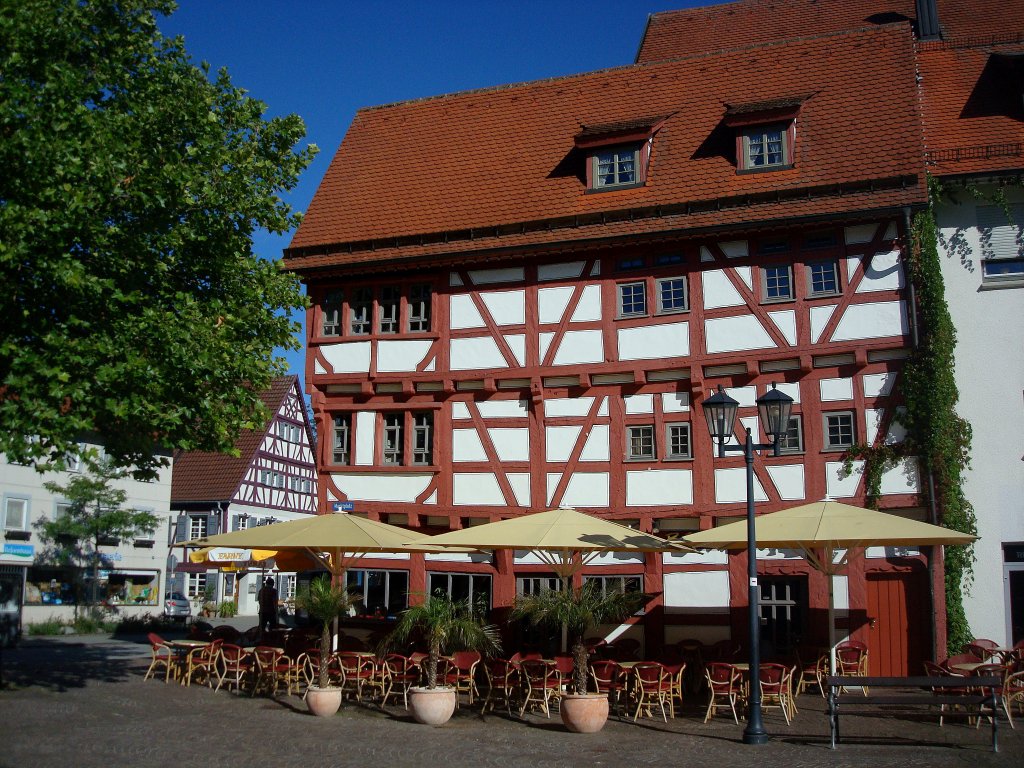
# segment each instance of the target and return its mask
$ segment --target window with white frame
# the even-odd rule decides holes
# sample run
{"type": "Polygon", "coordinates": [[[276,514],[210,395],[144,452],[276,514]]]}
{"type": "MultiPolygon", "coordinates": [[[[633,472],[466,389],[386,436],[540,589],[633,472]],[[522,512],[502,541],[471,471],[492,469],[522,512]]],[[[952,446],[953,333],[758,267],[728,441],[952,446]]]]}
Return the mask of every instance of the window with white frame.
{"type": "Polygon", "coordinates": [[[208,524],[208,515],[191,515],[189,518],[189,535],[190,539],[195,539],[207,536],[208,524]]]}
{"type": "Polygon", "coordinates": [[[599,585],[600,592],[604,595],[615,591],[625,593],[638,593],[642,592],[642,576],[621,575],[601,576],[591,576],[587,575],[583,578],[584,584],[593,583],[599,585]]]}
{"type": "Polygon", "coordinates": [[[646,297],[646,284],[642,281],[622,283],[618,284],[619,305],[619,317],[630,317],[643,316],[647,314],[646,297]]]}
{"type": "Polygon", "coordinates": [[[831,259],[807,263],[808,290],[810,296],[820,296],[835,295],[840,292],[840,285],[837,262],[831,259]]]}
{"type": "Polygon", "coordinates": [[[6,496],[3,498],[4,510],[4,530],[13,531],[24,531],[28,530],[28,521],[30,500],[26,498],[22,498],[11,496],[6,496]]]}
{"type": "Polygon", "coordinates": [[[370,335],[372,326],[373,298],[373,290],[368,287],[358,287],[355,291],[349,307],[349,331],[351,335],[370,335]]]}
{"type": "Polygon", "coordinates": [[[626,430],[627,446],[627,460],[653,460],[655,456],[654,425],[638,425],[636,426],[628,426],[626,430]]]}
{"type": "Polygon", "coordinates": [[[668,313],[684,311],[688,309],[687,292],[687,285],[685,277],[658,278],[656,287],[659,313],[668,313]]]}
{"type": "Polygon", "coordinates": [[[348,465],[351,461],[351,416],[347,414],[334,415],[333,421],[332,440],[332,460],[333,464],[348,465]]]}
{"type": "Polygon", "coordinates": [[[191,573],[187,574],[186,589],[186,593],[189,598],[195,598],[204,597],[207,583],[207,575],[204,571],[199,573],[191,573]]]}
{"type": "Polygon", "coordinates": [[[795,415],[790,415],[786,430],[778,436],[780,453],[799,453],[803,451],[802,416],[793,414],[795,415]]]}
{"type": "Polygon", "coordinates": [[[792,274],[792,266],[787,264],[764,265],[761,272],[762,278],[762,300],[768,302],[790,300],[794,298],[792,274]]]}
{"type": "Polygon", "coordinates": [[[402,570],[373,570],[349,569],[346,576],[348,592],[360,598],[356,608],[360,614],[370,616],[392,616],[408,608],[409,572],[402,570]]]}
{"type": "Polygon", "coordinates": [[[995,284],[1012,282],[1024,284],[1024,204],[1014,204],[1008,206],[1012,219],[1008,218],[1006,209],[1000,206],[978,206],[976,211],[982,254],[982,283],[995,284]]]}
{"type": "Polygon", "coordinates": [[[638,182],[637,174],[639,146],[613,148],[596,152],[591,159],[593,166],[592,171],[593,185],[595,189],[605,189],[632,185],[638,182]]]}
{"type": "Polygon", "coordinates": [[[440,592],[456,602],[464,602],[468,600],[471,610],[475,611],[479,610],[488,611],[491,604],[491,576],[483,574],[444,573],[434,572],[428,574],[428,591],[431,595],[440,592]]]}
{"type": "Polygon", "coordinates": [[[70,514],[72,507],[71,503],[64,501],[57,501],[54,505],[53,520],[56,521],[70,514]]]}
{"type": "Polygon", "coordinates": [[[379,304],[379,333],[384,334],[397,334],[399,330],[401,292],[399,286],[384,286],[381,290],[379,304]]]}
{"type": "Polygon", "coordinates": [[[690,423],[672,423],[666,425],[666,457],[670,459],[687,459],[692,458],[691,427],[690,423]]]}
{"type": "Polygon", "coordinates": [[[418,284],[410,286],[408,300],[408,332],[429,332],[431,328],[431,289],[429,284],[418,284]]]}
{"type": "Polygon", "coordinates": [[[413,413],[413,450],[412,463],[418,465],[431,465],[433,461],[433,413],[428,411],[413,413]]]}
{"type": "Polygon", "coordinates": [[[324,300],[321,306],[321,333],[325,336],[336,336],[341,334],[341,321],[343,305],[343,293],[340,291],[329,291],[325,296],[324,300]]]}
{"type": "Polygon", "coordinates": [[[826,449],[838,449],[847,448],[853,445],[856,437],[855,432],[854,413],[850,411],[843,411],[839,412],[832,412],[823,414],[824,442],[826,449]]]}
{"type": "Polygon", "coordinates": [[[743,130],[741,138],[742,151],[741,170],[754,170],[786,167],[791,164],[787,136],[788,126],[780,124],[768,126],[755,126],[743,130]]]}
{"type": "Polygon", "coordinates": [[[403,431],[404,414],[400,413],[384,414],[383,420],[382,441],[382,463],[390,465],[401,465],[403,461],[403,444],[404,440],[403,431]]]}
{"type": "Polygon", "coordinates": [[[562,586],[561,579],[556,576],[518,576],[516,579],[516,596],[535,595],[550,591],[560,591],[562,586]]]}

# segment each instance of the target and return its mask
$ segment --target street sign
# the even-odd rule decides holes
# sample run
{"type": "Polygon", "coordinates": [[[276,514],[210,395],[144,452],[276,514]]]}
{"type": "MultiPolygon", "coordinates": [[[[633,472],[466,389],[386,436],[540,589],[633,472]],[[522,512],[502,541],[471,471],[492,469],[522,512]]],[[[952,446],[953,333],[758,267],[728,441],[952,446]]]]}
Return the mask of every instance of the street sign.
{"type": "Polygon", "coordinates": [[[349,512],[354,511],[354,502],[334,502],[333,505],[333,511],[338,512],[349,512]]]}

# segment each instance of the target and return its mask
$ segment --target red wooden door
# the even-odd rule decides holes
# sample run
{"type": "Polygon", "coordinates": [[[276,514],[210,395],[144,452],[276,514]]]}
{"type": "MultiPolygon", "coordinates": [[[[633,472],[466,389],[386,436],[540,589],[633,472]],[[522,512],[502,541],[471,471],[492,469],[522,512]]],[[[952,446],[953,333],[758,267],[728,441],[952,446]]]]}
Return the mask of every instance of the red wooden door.
{"type": "Polygon", "coordinates": [[[922,674],[922,662],[925,658],[929,635],[927,586],[924,574],[903,573],[899,574],[873,574],[867,576],[867,599],[869,674],[876,676],[902,676],[922,674]]]}

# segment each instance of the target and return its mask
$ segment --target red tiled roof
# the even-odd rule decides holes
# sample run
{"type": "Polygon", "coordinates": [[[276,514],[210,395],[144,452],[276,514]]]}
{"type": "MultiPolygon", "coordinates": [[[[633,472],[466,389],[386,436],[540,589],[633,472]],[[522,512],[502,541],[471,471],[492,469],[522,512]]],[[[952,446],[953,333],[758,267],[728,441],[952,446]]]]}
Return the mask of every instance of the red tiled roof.
{"type": "MultiPolygon", "coordinates": [[[[611,232],[644,233],[675,226],[714,226],[744,221],[849,210],[850,199],[816,198],[816,192],[840,185],[869,185],[873,180],[900,179],[884,199],[902,204],[923,201],[923,164],[911,34],[903,25],[890,25],[752,47],[736,51],[447,96],[360,110],[333,160],[285,257],[292,269],[492,247],[477,239],[505,226],[499,246],[582,239],[591,235],[586,227],[547,229],[543,222],[621,218],[621,211],[669,209],[676,220],[654,215],[595,228],[600,238],[611,232]],[[638,114],[670,115],[655,137],[646,186],[597,194],[584,194],[583,157],[572,145],[582,127],[633,119],[638,114]],[[721,125],[727,105],[787,97],[797,93],[815,93],[801,108],[794,169],[769,173],[736,174],[732,133],[721,125]],[[448,239],[436,233],[471,231],[470,237],[448,239]],[[783,205],[767,203],[772,194],[791,201],[783,205]],[[756,209],[738,207],[749,198],[756,209]],[[698,213],[685,216],[687,205],[698,213]]],[[[864,207],[880,207],[866,194],[864,207]]]]}
{"type": "Polygon", "coordinates": [[[228,501],[233,498],[273,420],[292,387],[297,387],[297,376],[281,376],[274,379],[270,387],[261,394],[261,400],[272,415],[262,430],[243,430],[235,444],[240,455],[236,457],[225,454],[196,451],[175,451],[172,475],[171,502],[205,502],[228,501]]]}

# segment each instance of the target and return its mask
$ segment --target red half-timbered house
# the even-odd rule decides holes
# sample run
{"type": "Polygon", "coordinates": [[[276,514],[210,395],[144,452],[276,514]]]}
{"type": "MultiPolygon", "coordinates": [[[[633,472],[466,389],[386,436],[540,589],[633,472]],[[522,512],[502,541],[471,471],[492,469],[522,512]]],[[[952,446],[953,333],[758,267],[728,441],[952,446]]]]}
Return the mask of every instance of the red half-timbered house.
{"type": "MultiPolygon", "coordinates": [[[[827,496],[863,504],[866,495],[858,463],[842,471],[848,446],[898,438],[891,392],[916,330],[903,271],[908,213],[927,202],[912,30],[902,21],[735,44],[597,72],[363,109],[356,116],[285,256],[310,290],[306,381],[317,420],[320,512],[345,511],[432,532],[564,505],[667,536],[702,529],[744,514],[743,458],[715,456],[700,404],[719,384],[742,404],[736,430],[749,427],[763,440],[753,402],[774,383],[797,401],[781,455],[754,462],[759,513],[827,496]]],[[[645,612],[609,635],[632,634],[652,653],[681,639],[745,642],[746,556],[710,553],[599,557],[582,575],[654,595],[645,612]]],[[[894,583],[905,614],[885,664],[904,669],[928,652],[931,584],[941,590],[941,566],[929,577],[925,556],[914,550],[877,550],[854,558],[848,578],[837,579],[842,630],[863,635],[881,593],[894,583]]],[[[410,589],[484,595],[497,610],[554,577],[528,552],[365,560],[366,579],[394,573],[410,589]]],[[[825,643],[828,583],[793,552],[760,552],[766,652],[825,643]]],[[[883,476],[880,507],[892,511],[922,514],[914,460],[883,476]]],[[[406,596],[387,593],[390,613],[406,596]]],[[[939,633],[943,622],[941,594],[935,603],[939,633]]]]}

